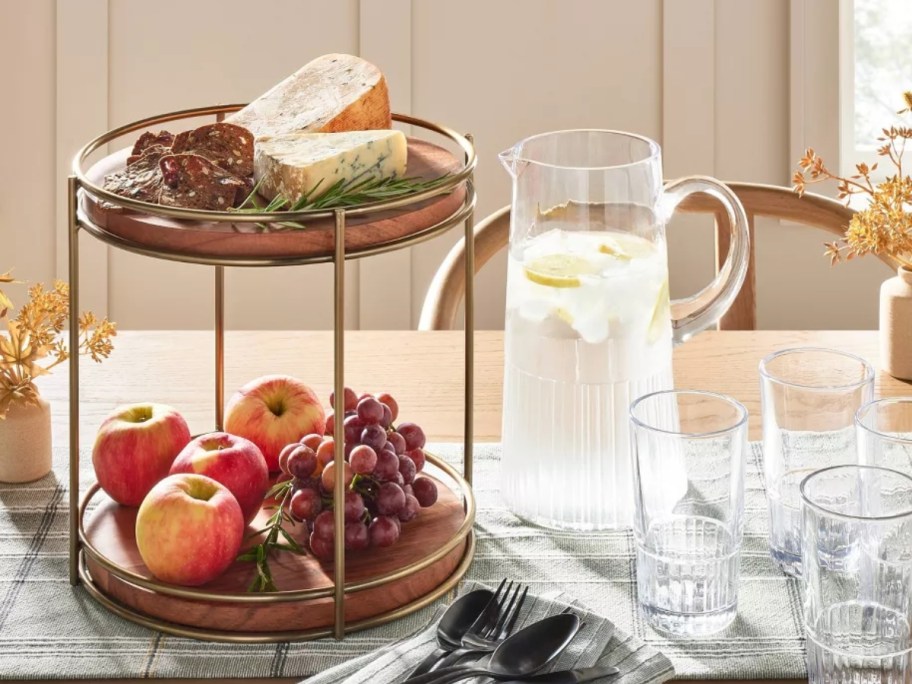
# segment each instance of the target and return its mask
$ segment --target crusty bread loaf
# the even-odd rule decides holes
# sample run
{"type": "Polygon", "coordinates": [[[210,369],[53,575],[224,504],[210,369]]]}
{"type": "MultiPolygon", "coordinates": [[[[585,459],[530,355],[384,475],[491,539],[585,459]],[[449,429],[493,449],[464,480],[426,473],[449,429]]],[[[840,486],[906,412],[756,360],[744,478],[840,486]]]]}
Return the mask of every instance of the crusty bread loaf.
{"type": "Polygon", "coordinates": [[[238,112],[226,118],[228,122],[246,127],[257,137],[267,135],[280,135],[296,132],[334,132],[391,128],[391,119],[388,90],[384,76],[376,66],[358,57],[345,54],[328,54],[313,60],[238,112]]]}

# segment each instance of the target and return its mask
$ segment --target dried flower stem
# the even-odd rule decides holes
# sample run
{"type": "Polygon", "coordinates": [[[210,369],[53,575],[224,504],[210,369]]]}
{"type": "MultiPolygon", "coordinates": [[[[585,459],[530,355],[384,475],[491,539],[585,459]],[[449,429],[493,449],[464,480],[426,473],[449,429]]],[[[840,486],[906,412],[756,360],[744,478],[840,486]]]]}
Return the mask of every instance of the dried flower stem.
{"type": "MultiPolygon", "coordinates": [[[[56,280],[53,289],[47,290],[39,283],[29,287],[27,301],[13,318],[8,315],[13,306],[8,296],[0,289],[0,320],[6,320],[6,334],[0,333],[0,420],[4,419],[13,403],[38,404],[39,393],[35,383],[37,377],[44,375],[69,358],[70,353],[60,335],[68,320],[69,292],[67,284],[56,280]]],[[[79,343],[76,352],[89,356],[96,362],[108,357],[113,349],[111,340],[116,334],[115,325],[106,318],[99,320],[92,312],[85,312],[75,324],[79,326],[79,343]]],[[[10,273],[0,274],[0,284],[17,283],[10,273]]]]}
{"type": "MultiPolygon", "coordinates": [[[[828,169],[823,160],[809,147],[798,163],[799,169],[793,176],[794,190],[801,196],[808,185],[836,180],[839,199],[845,199],[847,205],[854,194],[867,194],[871,199],[865,209],[855,213],[846,229],[845,237],[835,242],[825,243],[827,256],[835,263],[867,254],[886,255],[908,268],[912,268],[912,177],[904,175],[902,162],[907,142],[912,136],[912,128],[892,126],[883,130],[877,154],[889,160],[896,169],[896,173],[875,186],[870,176],[878,167],[877,162],[869,167],[864,162],[856,165],[857,173],[847,178],[839,176],[828,169]]],[[[912,91],[903,94],[906,107],[899,114],[912,113],[912,91]]]]}

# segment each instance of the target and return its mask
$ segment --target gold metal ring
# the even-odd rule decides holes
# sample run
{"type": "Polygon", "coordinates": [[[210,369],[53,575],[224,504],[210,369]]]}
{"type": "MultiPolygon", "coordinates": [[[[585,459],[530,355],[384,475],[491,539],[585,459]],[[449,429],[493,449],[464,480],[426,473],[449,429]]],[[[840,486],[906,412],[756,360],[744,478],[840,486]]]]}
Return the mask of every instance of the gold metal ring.
{"type": "MultiPolygon", "coordinates": [[[[101,553],[89,540],[85,531],[86,511],[91,500],[101,489],[97,482],[88,489],[79,506],[78,536],[85,555],[114,576],[127,583],[162,594],[186,599],[216,602],[261,604],[290,602],[333,597],[334,587],[279,591],[264,593],[219,593],[169,584],[145,577],[122,567],[113,562],[101,553]]],[[[344,588],[346,595],[378,587],[411,575],[441,560],[461,544],[471,534],[476,512],[476,505],[471,488],[462,475],[446,462],[432,454],[427,454],[427,460],[455,481],[462,494],[465,505],[465,518],[453,537],[445,544],[420,560],[392,572],[374,578],[345,584],[344,588]]]]}
{"type": "MultiPolygon", "coordinates": [[[[157,619],[139,612],[111,598],[96,585],[86,564],[84,552],[79,555],[79,578],[91,597],[112,613],[141,626],[176,636],[216,642],[254,644],[313,640],[334,635],[332,626],[308,630],[280,632],[235,632],[197,628],[157,619]]],[[[410,603],[391,611],[355,622],[346,623],[345,634],[384,624],[404,617],[432,603],[454,588],[466,573],[474,557],[476,542],[474,533],[470,533],[466,541],[466,549],[459,564],[447,580],[430,592],[410,603]]]]}
{"type": "MultiPolygon", "coordinates": [[[[84,211],[78,210],[78,223],[80,227],[97,239],[114,247],[144,256],[177,262],[221,266],[247,267],[286,266],[333,262],[335,257],[332,252],[312,256],[296,257],[263,257],[259,258],[239,257],[208,257],[196,255],[188,255],[175,251],[158,250],[111,233],[91,220],[84,211]]],[[[363,248],[346,250],[346,259],[358,259],[412,246],[426,241],[464,221],[474,212],[476,197],[473,185],[467,184],[466,197],[463,203],[454,213],[430,227],[402,237],[363,248]]]]}
{"type": "MultiPolygon", "coordinates": [[[[165,206],[121,196],[106,190],[90,181],[83,168],[85,161],[94,151],[126,134],[171,121],[237,111],[245,105],[224,105],[184,110],[147,118],[112,130],[97,137],[85,145],[76,155],[73,162],[73,172],[82,188],[97,198],[118,207],[130,209],[150,215],[183,220],[238,223],[291,222],[334,217],[334,210],[314,210],[244,213],[225,211],[214,211],[165,206]]],[[[457,144],[465,154],[465,162],[462,168],[436,187],[403,197],[370,203],[345,209],[346,217],[357,217],[406,207],[452,191],[472,175],[477,161],[474,146],[466,137],[447,127],[414,117],[393,113],[392,120],[434,132],[457,144]]]]}

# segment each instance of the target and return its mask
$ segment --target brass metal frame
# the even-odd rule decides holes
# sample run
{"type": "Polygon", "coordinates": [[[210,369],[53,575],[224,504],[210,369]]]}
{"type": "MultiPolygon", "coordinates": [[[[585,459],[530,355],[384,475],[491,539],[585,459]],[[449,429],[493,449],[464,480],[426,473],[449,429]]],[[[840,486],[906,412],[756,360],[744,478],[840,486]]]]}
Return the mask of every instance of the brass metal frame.
{"type": "MultiPolygon", "coordinates": [[[[401,198],[349,208],[331,210],[241,214],[168,207],[118,196],[90,182],[83,169],[91,154],[124,135],[175,120],[211,116],[219,120],[245,105],[221,105],[179,111],[152,117],[116,128],[87,143],[74,158],[72,175],[68,178],[68,218],[70,321],[76,321],[79,308],[79,230],[119,249],[165,260],[214,266],[215,342],[215,427],[222,429],[224,404],[225,306],[225,266],[268,267],[330,262],[334,263],[334,390],[337,397],[343,396],[345,323],[344,278],[346,260],[379,254],[414,245],[464,222],[467,247],[465,314],[465,405],[464,463],[462,474],[430,453],[428,460],[455,481],[463,496],[465,519],[456,534],[442,547],[413,564],[377,578],[345,584],[345,545],[335,544],[334,584],[330,588],[229,595],[170,585],[142,577],[107,560],[85,537],[84,520],[90,500],[100,490],[96,482],[81,499],[79,484],[79,357],[74,354],[69,365],[70,408],[69,575],[74,586],[82,582],[89,594],[111,612],[141,625],[179,636],[225,642],[254,643],[304,640],[332,636],[340,640],[345,633],[395,620],[426,605],[451,589],[467,571],[475,552],[473,528],[476,504],[471,490],[472,470],[474,343],[474,169],[477,161],[471,135],[462,136],[449,128],[410,116],[394,114],[393,120],[440,135],[464,151],[464,166],[440,186],[401,198]],[[249,258],[239,257],[202,257],[152,248],[107,232],[79,208],[80,191],[123,209],[169,218],[212,222],[259,223],[334,218],[334,248],[331,253],[304,257],[249,258]],[[159,593],[191,599],[265,604],[328,597],[334,598],[334,621],[331,628],[271,633],[206,630],[170,623],[140,613],[108,597],[93,579],[86,563],[87,557],[123,581],[159,593]],[[457,210],[431,227],[403,237],[356,250],[345,250],[346,219],[408,207],[465,185],[465,200],[457,210]],[[465,542],[465,552],[455,571],[435,590],[409,604],[371,618],[346,624],[344,609],[346,596],[409,576],[439,560],[465,542]]],[[[341,470],[344,459],[344,433],[342,421],[336,421],[334,464],[341,470]]],[[[341,506],[335,508],[334,520],[337,540],[344,536],[344,512],[341,506]]],[[[70,325],[70,348],[78,346],[78,327],[70,325]]],[[[335,496],[340,501],[344,493],[343,478],[337,478],[335,496]]]]}
{"type": "MultiPolygon", "coordinates": [[[[149,617],[119,603],[102,592],[92,578],[85,561],[85,557],[80,553],[78,570],[80,579],[89,594],[104,607],[118,616],[145,627],[177,636],[217,642],[254,644],[309,640],[327,637],[336,636],[334,629],[329,627],[310,630],[279,632],[252,632],[244,633],[201,629],[164,621],[149,617]]],[[[423,608],[452,590],[467,571],[474,557],[476,541],[473,531],[466,540],[466,550],[459,564],[449,578],[431,592],[411,603],[388,613],[344,625],[344,634],[384,624],[400,618],[423,608]]]]}

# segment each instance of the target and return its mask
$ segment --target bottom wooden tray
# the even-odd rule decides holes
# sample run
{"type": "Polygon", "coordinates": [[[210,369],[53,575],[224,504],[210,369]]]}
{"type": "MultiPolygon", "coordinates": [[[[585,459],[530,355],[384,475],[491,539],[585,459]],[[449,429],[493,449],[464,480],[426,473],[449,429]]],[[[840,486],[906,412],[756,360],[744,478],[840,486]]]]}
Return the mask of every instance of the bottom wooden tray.
{"type": "MultiPolygon", "coordinates": [[[[235,563],[220,577],[197,590],[223,595],[217,600],[204,600],[175,596],[138,586],[104,567],[87,549],[83,551],[91,593],[122,616],[172,632],[218,639],[206,632],[249,634],[251,640],[268,641],[302,638],[324,635],[333,625],[333,599],[329,597],[277,602],[278,594],[269,594],[271,601],[251,602],[247,588],[252,578],[252,563],[235,563]],[[168,625],[191,628],[186,634],[179,629],[167,629],[168,625]]],[[[346,554],[346,585],[382,576],[422,561],[455,537],[466,518],[462,497],[437,478],[439,501],[403,527],[399,542],[391,547],[346,554]]],[[[420,570],[382,585],[346,594],[345,623],[378,624],[421,607],[441,585],[453,585],[466,571],[473,547],[471,533],[440,559],[420,570]]],[[[120,506],[99,492],[100,502],[84,521],[85,542],[98,554],[121,570],[155,581],[140,558],[135,541],[134,528],[137,509],[120,506]]],[[[333,563],[322,563],[312,556],[279,553],[269,563],[280,592],[333,587],[333,563]]],[[[262,511],[252,526],[262,525],[269,513],[262,511]]]]}

